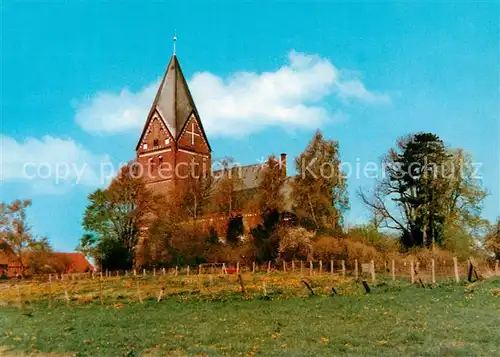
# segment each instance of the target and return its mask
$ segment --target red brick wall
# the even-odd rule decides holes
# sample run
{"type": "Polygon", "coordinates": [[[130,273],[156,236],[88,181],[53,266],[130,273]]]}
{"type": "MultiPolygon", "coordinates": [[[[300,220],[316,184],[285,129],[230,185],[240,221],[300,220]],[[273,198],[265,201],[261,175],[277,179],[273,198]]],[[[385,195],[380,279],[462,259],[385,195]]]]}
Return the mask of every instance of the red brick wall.
{"type": "Polygon", "coordinates": [[[177,185],[190,178],[193,174],[197,176],[204,172],[207,173],[211,171],[211,156],[209,146],[194,114],[193,113],[180,134],[176,142],[168,129],[160,118],[158,113],[155,112],[147,125],[138,147],[136,160],[140,165],[143,176],[148,184],[154,191],[166,193],[177,185]]]}

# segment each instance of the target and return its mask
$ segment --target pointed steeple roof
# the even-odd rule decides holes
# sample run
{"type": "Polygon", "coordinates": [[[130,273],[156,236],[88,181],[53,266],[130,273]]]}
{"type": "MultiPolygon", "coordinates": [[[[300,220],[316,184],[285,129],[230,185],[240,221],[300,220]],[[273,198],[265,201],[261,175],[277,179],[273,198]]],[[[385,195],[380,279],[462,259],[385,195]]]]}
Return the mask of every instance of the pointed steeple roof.
{"type": "Polygon", "coordinates": [[[208,140],[202,126],[200,118],[179,63],[175,53],[171,58],[161,82],[150,110],[148,114],[148,121],[144,129],[145,130],[150,119],[155,111],[159,113],[165,124],[175,139],[176,141],[193,111],[196,116],[203,135],[208,145],[208,140]]]}

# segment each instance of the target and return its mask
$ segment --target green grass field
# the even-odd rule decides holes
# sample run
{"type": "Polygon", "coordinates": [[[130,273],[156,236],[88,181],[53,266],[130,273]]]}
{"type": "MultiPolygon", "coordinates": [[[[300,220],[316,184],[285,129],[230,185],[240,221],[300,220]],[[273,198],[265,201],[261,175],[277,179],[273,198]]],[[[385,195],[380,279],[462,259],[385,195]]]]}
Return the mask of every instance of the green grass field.
{"type": "Polygon", "coordinates": [[[252,297],[244,300],[236,294],[226,299],[211,300],[187,298],[183,295],[172,295],[158,304],[154,298],[146,298],[143,305],[137,302],[100,305],[95,303],[67,307],[61,303],[48,310],[46,302],[35,302],[24,308],[5,307],[0,309],[0,340],[4,353],[42,351],[63,355],[90,356],[254,356],[472,356],[500,356],[500,299],[497,295],[500,287],[500,278],[471,285],[443,284],[433,289],[424,289],[401,282],[382,283],[373,287],[371,294],[353,293],[352,286],[338,286],[338,296],[289,297],[276,294],[269,300],[252,297]],[[351,293],[342,295],[349,288],[351,293]]]}

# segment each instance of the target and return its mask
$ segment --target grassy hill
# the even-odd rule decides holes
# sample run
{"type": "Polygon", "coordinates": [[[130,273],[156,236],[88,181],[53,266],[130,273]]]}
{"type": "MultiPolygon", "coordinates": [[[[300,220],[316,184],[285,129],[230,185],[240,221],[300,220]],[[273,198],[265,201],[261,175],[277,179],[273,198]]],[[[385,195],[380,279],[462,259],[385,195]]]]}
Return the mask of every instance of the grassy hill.
{"type": "Polygon", "coordinates": [[[112,300],[108,297],[103,306],[98,302],[79,303],[75,298],[68,309],[64,301],[54,302],[54,307],[49,309],[45,301],[33,301],[22,309],[11,306],[2,308],[0,315],[0,344],[14,351],[39,351],[82,356],[280,356],[284,355],[305,356],[441,356],[500,355],[500,278],[472,284],[460,284],[444,283],[431,289],[426,289],[400,281],[384,281],[372,286],[371,294],[365,294],[359,285],[351,281],[312,281],[318,292],[318,296],[308,296],[308,290],[295,278],[296,284],[290,284],[289,289],[304,292],[301,296],[287,293],[287,289],[276,289],[277,283],[271,283],[266,287],[267,297],[249,287],[250,292],[243,298],[237,288],[224,295],[205,295],[190,288],[190,293],[170,294],[158,304],[154,295],[141,290],[143,303],[116,295],[112,300]],[[334,284],[339,295],[329,296],[325,286],[334,284]]]}

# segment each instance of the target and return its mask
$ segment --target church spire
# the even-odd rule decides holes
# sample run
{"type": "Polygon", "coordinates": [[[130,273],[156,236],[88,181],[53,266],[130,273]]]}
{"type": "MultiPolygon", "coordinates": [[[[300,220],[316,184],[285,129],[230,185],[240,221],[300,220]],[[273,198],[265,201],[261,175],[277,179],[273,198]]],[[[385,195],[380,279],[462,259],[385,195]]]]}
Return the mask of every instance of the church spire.
{"type": "Polygon", "coordinates": [[[176,36],[174,36],[174,51],[160,85],[150,110],[148,114],[147,121],[137,147],[138,148],[147,126],[152,116],[157,112],[174,138],[177,139],[193,112],[198,120],[202,133],[208,145],[208,140],[202,126],[200,118],[179,63],[175,52],[176,36]]]}

